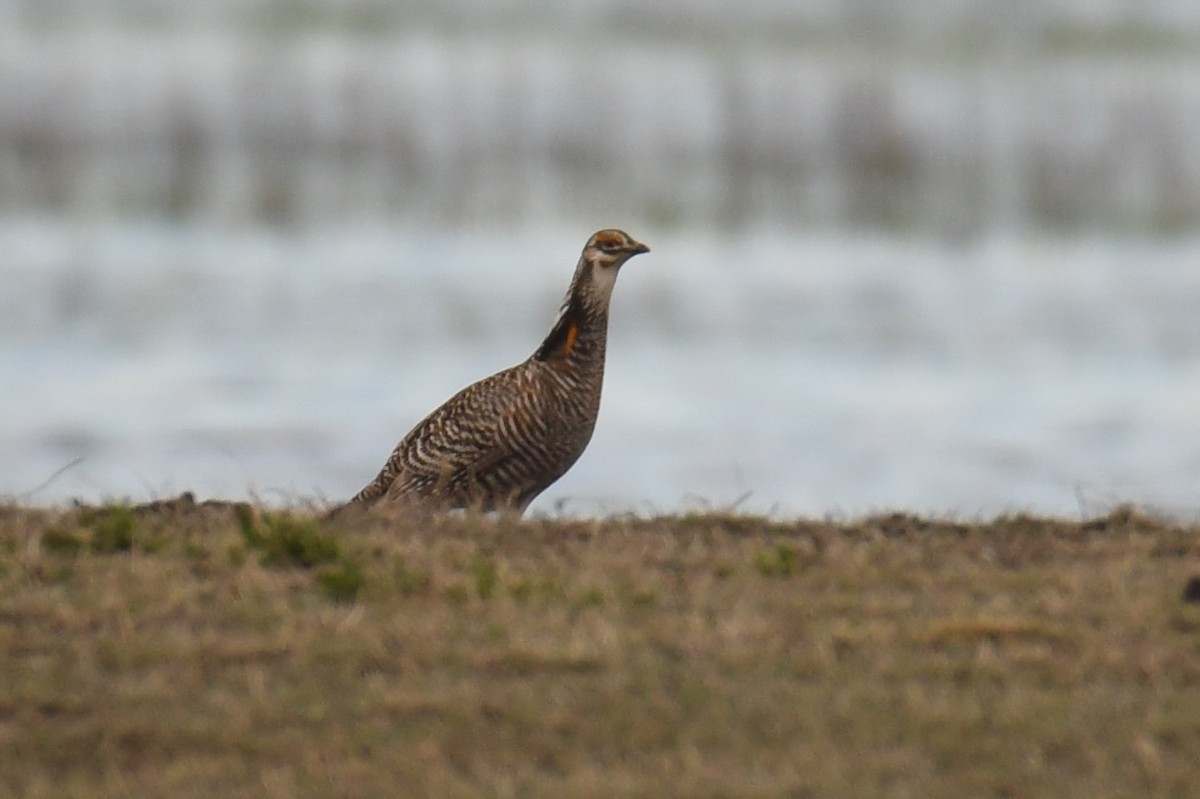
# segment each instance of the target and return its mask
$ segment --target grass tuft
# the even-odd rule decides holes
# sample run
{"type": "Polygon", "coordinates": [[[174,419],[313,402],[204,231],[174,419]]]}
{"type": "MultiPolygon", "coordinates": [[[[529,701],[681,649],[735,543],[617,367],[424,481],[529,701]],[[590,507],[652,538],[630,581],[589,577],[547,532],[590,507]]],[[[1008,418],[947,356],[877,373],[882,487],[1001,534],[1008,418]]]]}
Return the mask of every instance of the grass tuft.
{"type": "Polygon", "coordinates": [[[761,575],[771,578],[779,578],[791,576],[799,569],[799,562],[796,551],[793,547],[787,544],[778,544],[772,549],[759,551],[754,558],[754,566],[761,575]]]}
{"type": "Polygon", "coordinates": [[[44,551],[65,556],[76,556],[87,547],[87,544],[81,537],[53,526],[44,532],[41,541],[41,546],[44,551]]]}
{"type": "Polygon", "coordinates": [[[236,567],[244,561],[247,550],[257,551],[264,566],[283,568],[319,569],[316,580],[325,596],[337,602],[354,602],[366,583],[366,576],[361,566],[342,553],[339,541],[331,535],[323,533],[319,520],[280,512],[260,512],[248,506],[240,506],[234,509],[238,527],[244,546],[232,545],[228,551],[230,563],[236,567]]]}
{"type": "Polygon", "coordinates": [[[398,555],[394,561],[393,572],[394,583],[398,592],[402,596],[406,597],[428,594],[432,585],[432,577],[428,572],[410,568],[403,555],[398,555]]]}
{"type": "Polygon", "coordinates": [[[497,568],[494,559],[490,556],[482,554],[476,554],[471,561],[470,568],[474,582],[477,596],[481,599],[485,600],[490,598],[494,592],[497,581],[497,568]]]}
{"type": "Polygon", "coordinates": [[[80,523],[92,529],[91,550],[97,553],[127,552],[133,549],[136,518],[131,508],[124,505],[117,505],[108,508],[100,509],[85,509],[80,516],[80,523]]]}
{"type": "Polygon", "coordinates": [[[603,608],[606,603],[605,597],[602,590],[596,587],[592,587],[585,590],[580,597],[577,604],[579,608],[603,608]]]}
{"type": "Polygon", "coordinates": [[[359,593],[366,583],[366,579],[362,570],[357,564],[347,561],[342,561],[321,571],[318,576],[318,582],[327,597],[337,602],[352,602],[356,600],[359,593]]]}
{"type": "Polygon", "coordinates": [[[254,520],[252,510],[238,511],[240,528],[247,545],[261,552],[264,565],[287,567],[294,566],[309,568],[337,561],[341,555],[337,539],[321,532],[320,522],[312,518],[298,518],[286,513],[263,513],[261,526],[254,520]]]}

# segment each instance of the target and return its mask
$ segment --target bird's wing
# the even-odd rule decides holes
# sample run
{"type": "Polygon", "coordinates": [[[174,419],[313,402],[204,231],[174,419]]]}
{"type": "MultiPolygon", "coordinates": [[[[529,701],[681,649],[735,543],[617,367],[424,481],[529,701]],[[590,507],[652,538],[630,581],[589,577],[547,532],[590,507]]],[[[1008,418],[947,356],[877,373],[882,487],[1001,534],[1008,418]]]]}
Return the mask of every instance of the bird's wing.
{"type": "Polygon", "coordinates": [[[396,448],[371,488],[380,483],[377,495],[395,499],[410,497],[446,498],[469,489],[473,482],[514,454],[516,444],[506,432],[516,410],[512,398],[520,393],[519,376],[515,367],[498,373],[465,388],[434,411],[408,433],[396,448]]]}

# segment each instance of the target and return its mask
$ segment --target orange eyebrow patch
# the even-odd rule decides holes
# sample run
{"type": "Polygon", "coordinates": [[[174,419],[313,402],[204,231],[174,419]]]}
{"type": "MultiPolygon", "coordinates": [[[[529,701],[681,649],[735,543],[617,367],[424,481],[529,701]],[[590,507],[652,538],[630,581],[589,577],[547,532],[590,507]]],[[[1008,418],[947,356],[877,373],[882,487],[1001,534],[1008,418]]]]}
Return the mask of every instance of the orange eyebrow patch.
{"type": "Polygon", "coordinates": [[[569,355],[573,350],[575,344],[579,333],[579,327],[577,323],[572,322],[567,331],[565,343],[565,354],[569,355]]]}

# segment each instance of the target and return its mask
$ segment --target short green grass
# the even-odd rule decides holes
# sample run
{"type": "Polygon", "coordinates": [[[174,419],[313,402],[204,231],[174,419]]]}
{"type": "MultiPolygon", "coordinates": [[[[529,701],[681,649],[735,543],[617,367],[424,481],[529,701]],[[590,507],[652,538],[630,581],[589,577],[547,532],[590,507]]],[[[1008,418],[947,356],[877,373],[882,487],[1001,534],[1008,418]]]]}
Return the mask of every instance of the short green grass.
{"type": "Polygon", "coordinates": [[[769,797],[1167,797],[1192,795],[1200,775],[1200,529],[1162,523],[1125,509],[1083,523],[1017,516],[971,523],[890,514],[838,524],[714,515],[593,521],[389,517],[383,513],[333,518],[220,503],[198,504],[187,497],[151,505],[72,509],[0,508],[0,797],[628,796],[769,797]]]}

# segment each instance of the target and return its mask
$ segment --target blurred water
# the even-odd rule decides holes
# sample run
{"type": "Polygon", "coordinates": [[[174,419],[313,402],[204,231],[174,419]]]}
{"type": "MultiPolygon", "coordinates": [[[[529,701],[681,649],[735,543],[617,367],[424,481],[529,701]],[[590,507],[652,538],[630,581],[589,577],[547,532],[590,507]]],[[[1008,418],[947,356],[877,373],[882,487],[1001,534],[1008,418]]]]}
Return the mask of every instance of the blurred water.
{"type": "Polygon", "coordinates": [[[717,507],[822,515],[899,508],[970,516],[1023,509],[1068,514],[1096,512],[1123,500],[1195,517],[1200,494],[1200,6],[1187,0],[816,2],[693,3],[384,2],[0,0],[0,495],[34,502],[198,494],[282,502],[344,498],[366,483],[407,428],[462,385],[527,357],[547,331],[584,238],[599,226],[621,225],[654,248],[624,271],[616,294],[605,405],[589,452],[534,508],[587,513],[717,507]]]}
{"type": "Polygon", "coordinates": [[[75,27],[51,31],[0,28],[0,212],[66,213],[97,218],[159,213],[219,224],[405,223],[416,226],[533,225],[549,216],[588,227],[595,218],[627,214],[663,227],[878,229],[967,237],[1001,231],[1177,234],[1200,225],[1200,22],[1196,12],[1190,39],[1162,30],[1117,29],[1118,40],[1055,40],[1052,16],[1023,40],[982,14],[978,32],[928,46],[845,38],[785,41],[661,32],[599,33],[582,48],[579,31],[567,23],[508,31],[435,29],[418,25],[382,31],[331,29],[75,27]]]}
{"type": "MultiPolygon", "coordinates": [[[[635,229],[655,250],[624,270],[616,294],[605,405],[593,444],[576,468],[534,506],[583,513],[730,505],[787,513],[836,514],[898,507],[968,515],[1023,509],[1072,514],[1129,499],[1181,513],[1200,506],[1195,480],[1200,472],[1200,240],[1150,242],[993,240],[962,249],[924,240],[681,234],[635,229]]],[[[298,235],[108,226],[88,233],[30,221],[0,226],[7,289],[0,300],[0,433],[0,488],[20,497],[78,457],[83,460],[31,496],[38,501],[165,496],[181,490],[275,501],[347,496],[368,480],[407,427],[463,384],[526,357],[549,327],[581,242],[579,231],[440,233],[341,228],[298,235]]]]}

